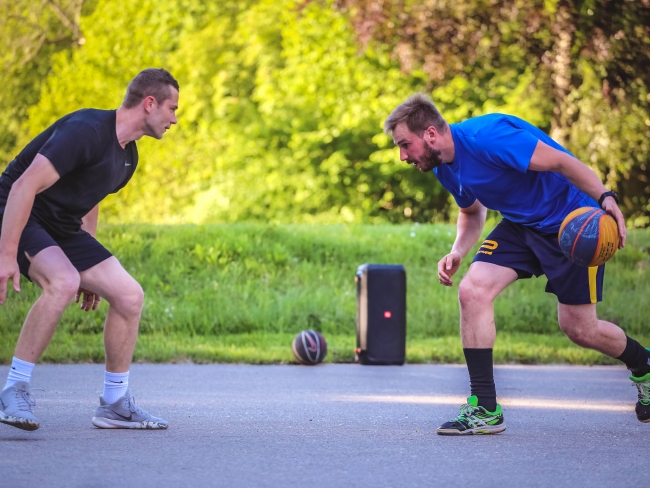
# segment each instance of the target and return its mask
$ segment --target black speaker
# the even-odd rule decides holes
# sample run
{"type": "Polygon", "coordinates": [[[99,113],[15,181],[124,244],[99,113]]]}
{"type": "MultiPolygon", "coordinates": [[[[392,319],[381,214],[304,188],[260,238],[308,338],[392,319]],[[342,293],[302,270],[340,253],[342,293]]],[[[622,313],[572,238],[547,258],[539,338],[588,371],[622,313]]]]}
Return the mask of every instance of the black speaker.
{"type": "Polygon", "coordinates": [[[357,284],[357,347],[355,351],[355,361],[361,364],[374,365],[401,365],[405,363],[406,335],[406,274],[403,265],[389,265],[366,264],[359,266],[355,280],[357,284]]]}

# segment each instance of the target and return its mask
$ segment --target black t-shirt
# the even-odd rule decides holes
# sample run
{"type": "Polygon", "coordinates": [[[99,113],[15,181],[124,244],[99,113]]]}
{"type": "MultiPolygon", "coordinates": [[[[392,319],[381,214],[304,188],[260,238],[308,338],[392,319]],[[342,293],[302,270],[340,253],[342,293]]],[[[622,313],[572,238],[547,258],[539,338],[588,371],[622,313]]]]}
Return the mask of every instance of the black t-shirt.
{"type": "Polygon", "coordinates": [[[138,163],[137,147],[134,141],[129,142],[124,149],[119,144],[116,132],[116,112],[112,110],[83,109],[61,118],[31,141],[8,166],[0,178],[0,217],[4,212],[8,195],[12,185],[31,164],[38,153],[46,157],[52,162],[60,177],[54,185],[37,195],[30,216],[50,232],[62,236],[70,235],[79,231],[83,217],[110,193],[115,193],[125,186],[132,176],[138,163]]]}

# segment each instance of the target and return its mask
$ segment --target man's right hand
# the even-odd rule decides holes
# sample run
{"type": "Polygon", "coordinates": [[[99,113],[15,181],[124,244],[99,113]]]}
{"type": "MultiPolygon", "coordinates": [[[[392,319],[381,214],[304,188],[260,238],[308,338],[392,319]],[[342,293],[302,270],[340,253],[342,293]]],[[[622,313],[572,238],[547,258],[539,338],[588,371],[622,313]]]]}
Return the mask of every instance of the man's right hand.
{"type": "Polygon", "coordinates": [[[16,258],[11,256],[7,256],[0,254],[0,305],[4,304],[6,298],[8,281],[12,279],[14,290],[19,293],[20,291],[20,272],[16,258]]]}
{"type": "Polygon", "coordinates": [[[453,251],[441,259],[438,264],[438,275],[440,283],[445,286],[452,286],[454,282],[450,279],[456,272],[461,264],[462,258],[461,254],[455,251],[453,251]]]}

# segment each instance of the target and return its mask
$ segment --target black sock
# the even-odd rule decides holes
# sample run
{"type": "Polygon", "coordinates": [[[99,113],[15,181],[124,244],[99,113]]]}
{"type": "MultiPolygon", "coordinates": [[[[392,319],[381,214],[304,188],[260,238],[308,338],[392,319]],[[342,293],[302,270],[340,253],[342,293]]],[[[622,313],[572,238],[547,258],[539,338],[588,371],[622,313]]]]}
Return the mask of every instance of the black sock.
{"type": "Polygon", "coordinates": [[[650,352],[635,340],[627,336],[627,343],[624,351],[617,359],[623,362],[633,375],[638,377],[643,376],[648,373],[650,373],[650,352]]]}
{"type": "Polygon", "coordinates": [[[496,409],[496,392],[493,374],[493,349],[483,349],[463,348],[470,377],[471,395],[478,397],[478,405],[483,407],[493,413],[496,409]]]}

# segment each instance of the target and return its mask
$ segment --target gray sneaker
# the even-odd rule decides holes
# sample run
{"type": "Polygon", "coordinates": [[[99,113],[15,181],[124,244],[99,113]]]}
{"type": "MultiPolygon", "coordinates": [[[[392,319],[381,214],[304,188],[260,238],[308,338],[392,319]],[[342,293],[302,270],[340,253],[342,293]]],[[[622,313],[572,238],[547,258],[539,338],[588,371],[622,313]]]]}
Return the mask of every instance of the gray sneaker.
{"type": "Polygon", "coordinates": [[[25,430],[32,431],[37,429],[41,426],[38,420],[32,413],[32,409],[35,405],[35,401],[29,390],[29,384],[26,382],[18,382],[7,388],[0,393],[0,422],[25,430]]]}
{"type": "Polygon", "coordinates": [[[133,429],[168,429],[168,422],[160,418],[154,417],[136,405],[130,389],[127,389],[125,395],[112,404],[107,404],[104,399],[100,395],[100,405],[97,409],[95,415],[92,419],[92,424],[99,428],[116,429],[116,428],[133,429]]]}

